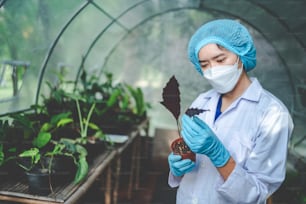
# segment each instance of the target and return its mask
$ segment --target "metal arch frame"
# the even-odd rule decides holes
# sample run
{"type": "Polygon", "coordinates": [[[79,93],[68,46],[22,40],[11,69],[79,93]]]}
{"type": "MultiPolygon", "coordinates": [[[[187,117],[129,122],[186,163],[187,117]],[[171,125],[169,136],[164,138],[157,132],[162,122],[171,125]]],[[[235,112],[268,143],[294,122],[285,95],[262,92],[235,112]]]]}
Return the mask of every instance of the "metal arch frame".
{"type": "MultiPolygon", "coordinates": [[[[45,71],[50,58],[54,50],[54,49],[58,42],[60,38],[68,27],[73,21],[87,6],[91,4],[95,6],[100,11],[103,13],[112,20],[112,24],[115,23],[116,23],[120,26],[126,29],[120,22],[118,22],[116,18],[114,18],[100,7],[92,0],[87,0],[84,4],[80,6],[80,7],[64,25],[56,37],[48,51],[46,56],[45,57],[40,70],[39,78],[37,86],[37,90],[35,100],[35,104],[38,104],[41,86],[45,71]]],[[[145,0],[147,1],[149,0],[145,0]]]]}
{"type": "MultiPolygon", "coordinates": [[[[260,3],[253,0],[250,0],[251,3],[263,9],[264,10],[273,17],[290,33],[291,33],[295,41],[299,43],[306,53],[306,45],[301,41],[303,40],[299,39],[295,33],[294,34],[288,25],[287,25],[285,21],[280,18],[278,18],[278,15],[270,9],[264,6],[260,3]]],[[[296,106],[298,102],[296,97],[294,97],[294,96],[298,95],[297,90],[293,82],[293,78],[290,71],[289,72],[289,68],[284,57],[283,58],[276,49],[274,45],[270,45],[277,51],[276,52],[281,60],[281,62],[285,65],[286,69],[291,85],[293,95],[293,106],[296,106]]],[[[295,112],[294,107],[290,110],[293,115],[297,115],[295,112]]],[[[257,30],[259,30],[258,28],[257,30]]]]}
{"type": "Polygon", "coordinates": [[[38,104],[40,91],[42,82],[47,65],[52,54],[54,50],[54,49],[58,42],[60,38],[65,31],[75,18],[89,5],[90,1],[91,0],[89,0],[83,4],[72,16],[66,23],[60,31],[51,45],[47,54],[45,57],[40,70],[38,84],[37,83],[37,88],[35,100],[35,104],[38,104]]]}
{"type": "Polygon", "coordinates": [[[264,10],[276,19],[277,19],[277,20],[288,32],[292,33],[292,35],[297,42],[301,45],[305,52],[306,52],[306,46],[302,41],[302,40],[298,38],[298,37],[295,33],[294,34],[290,28],[282,18],[278,18],[280,17],[274,12],[270,9],[269,9],[263,5],[259,2],[253,0],[249,0],[251,3],[259,7],[264,10]]]}
{"type": "MultiPolygon", "coordinates": [[[[176,11],[181,10],[193,9],[195,8],[193,7],[183,7],[179,8],[175,8],[163,11],[150,16],[142,21],[138,24],[133,27],[130,31],[132,31],[136,29],[140,26],[144,24],[150,20],[154,18],[167,13],[176,11]]],[[[121,40],[119,40],[111,50],[107,56],[106,55],[106,59],[103,64],[102,67],[104,67],[108,60],[108,58],[117,48],[122,41],[128,37],[129,33],[126,34],[126,35],[121,38],[121,40]]],[[[198,10],[199,9],[194,9],[196,10],[198,10]]]]}
{"type": "MultiPolygon", "coordinates": [[[[100,38],[111,26],[113,24],[118,21],[121,17],[133,9],[142,4],[149,1],[153,1],[151,0],[143,0],[133,5],[122,12],[119,16],[115,18],[111,18],[112,20],[94,39],[90,45],[87,51],[83,57],[82,58],[77,75],[75,81],[75,88],[76,88],[79,78],[85,62],[89,54],[96,43],[100,38]]],[[[181,7],[179,8],[166,10],[166,11],[158,13],[155,14],[150,16],[143,21],[139,24],[138,24],[130,30],[124,27],[123,27],[127,32],[125,36],[126,36],[136,27],[137,27],[150,19],[165,13],[168,13],[169,11],[185,9],[192,8],[196,8],[194,7],[181,7]]],[[[113,51],[117,46],[117,44],[116,44],[106,57],[106,60],[108,57],[113,51]]],[[[102,8],[98,7],[99,6],[95,4],[94,6],[96,6],[99,10],[101,9],[102,11],[102,8]]],[[[118,41],[121,42],[125,37],[118,41]]],[[[103,12],[105,12],[104,9],[103,12]]],[[[103,66],[105,64],[104,62],[103,66]]],[[[102,72],[98,73],[101,74],[101,73],[102,72]]]]}
{"type": "MultiPolygon", "coordinates": [[[[87,6],[91,4],[94,6],[112,20],[110,24],[106,27],[105,31],[103,31],[98,35],[89,48],[86,54],[86,58],[83,57],[82,62],[79,69],[76,80],[76,84],[79,77],[80,70],[86,59],[90,51],[94,45],[95,43],[103,34],[112,24],[117,23],[118,25],[126,30],[128,30],[126,27],[119,22],[118,23],[118,19],[123,15],[134,8],[143,3],[151,0],[145,0],[141,1],[130,7],[121,14],[116,18],[114,18],[104,10],[95,3],[94,0],[87,0],[72,16],[64,25],[57,36],[56,37],[48,51],[46,56],[45,57],[40,70],[39,79],[38,81],[36,95],[35,100],[35,104],[38,104],[39,100],[40,91],[44,75],[47,65],[55,47],[57,44],[60,38],[65,31],[72,22],[87,6]]],[[[3,0],[4,2],[7,0],[3,0]]]]}
{"type": "MultiPolygon", "coordinates": [[[[147,2],[152,0],[144,0],[142,1],[137,3],[123,11],[117,18],[112,18],[112,21],[99,33],[98,34],[94,39],[90,45],[87,51],[83,57],[82,58],[81,65],[80,63],[79,69],[76,76],[75,83],[75,88],[77,84],[77,83],[84,65],[84,64],[92,49],[97,42],[106,31],[116,22],[124,15],[130,11],[131,10],[135,8],[143,3],[147,2]]],[[[124,27],[123,27],[129,34],[130,30],[124,27]]],[[[95,3],[94,7],[95,6],[100,10],[101,8],[97,5],[95,3]]]]}
{"type": "Polygon", "coordinates": [[[7,0],[1,0],[0,4],[0,8],[4,5],[7,0]]]}
{"type": "MultiPolygon", "coordinates": [[[[97,35],[94,39],[92,43],[89,47],[86,53],[81,62],[75,81],[75,88],[76,86],[85,62],[90,52],[94,46],[95,44],[100,38],[110,27],[113,24],[124,15],[130,11],[131,10],[144,3],[153,0],[144,0],[137,3],[123,11],[117,18],[113,18],[113,20],[97,35]]],[[[183,7],[165,10],[165,11],[157,13],[146,18],[138,24],[131,29],[129,30],[127,29],[128,32],[118,42],[111,50],[107,56],[106,55],[106,60],[110,54],[114,51],[123,39],[131,33],[131,31],[132,31],[149,20],[158,16],[162,15],[171,11],[181,10],[185,9],[196,8],[194,7],[189,7],[185,6],[187,7],[183,7]]],[[[105,62],[104,62],[102,68],[105,64],[105,62]]],[[[99,74],[101,75],[101,71],[99,74]]]]}

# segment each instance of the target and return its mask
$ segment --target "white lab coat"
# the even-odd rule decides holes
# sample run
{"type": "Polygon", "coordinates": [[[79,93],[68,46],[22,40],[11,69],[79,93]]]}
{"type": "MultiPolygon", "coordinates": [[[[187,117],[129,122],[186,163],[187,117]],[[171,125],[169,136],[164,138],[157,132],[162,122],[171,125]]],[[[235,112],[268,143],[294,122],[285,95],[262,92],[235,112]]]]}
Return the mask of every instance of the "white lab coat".
{"type": "Polygon", "coordinates": [[[260,204],[265,203],[268,197],[279,188],[285,177],[286,169],[286,161],[288,142],[293,130],[293,124],[292,119],[287,109],[283,103],[266,90],[264,90],[256,78],[252,78],[252,83],[240,98],[233,102],[229,108],[220,115],[218,119],[214,121],[217,103],[220,95],[213,90],[200,94],[192,104],[191,107],[210,110],[199,115],[199,117],[209,125],[224,145],[236,162],[236,167],[225,182],[211,162],[209,158],[204,155],[196,154],[196,168],[191,172],[186,174],[182,177],[176,177],[169,173],[169,178],[168,182],[171,187],[175,187],[179,186],[177,193],[177,204],[187,204],[191,203],[208,204],[236,204],[245,203],[260,204]]]}

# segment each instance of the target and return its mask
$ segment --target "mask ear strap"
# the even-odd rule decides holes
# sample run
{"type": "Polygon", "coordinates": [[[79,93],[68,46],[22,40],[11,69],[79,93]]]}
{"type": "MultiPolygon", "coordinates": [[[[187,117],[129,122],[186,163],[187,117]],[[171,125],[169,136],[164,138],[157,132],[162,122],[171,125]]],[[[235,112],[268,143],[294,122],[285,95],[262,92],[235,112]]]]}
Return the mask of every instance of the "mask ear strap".
{"type": "Polygon", "coordinates": [[[242,68],[243,70],[243,65],[242,61],[241,61],[239,56],[237,54],[237,61],[236,61],[238,69],[242,68]],[[240,68],[239,65],[239,60],[241,62],[242,66],[240,68]]]}
{"type": "Polygon", "coordinates": [[[238,64],[240,60],[239,56],[237,54],[237,58],[236,63],[238,64]]]}

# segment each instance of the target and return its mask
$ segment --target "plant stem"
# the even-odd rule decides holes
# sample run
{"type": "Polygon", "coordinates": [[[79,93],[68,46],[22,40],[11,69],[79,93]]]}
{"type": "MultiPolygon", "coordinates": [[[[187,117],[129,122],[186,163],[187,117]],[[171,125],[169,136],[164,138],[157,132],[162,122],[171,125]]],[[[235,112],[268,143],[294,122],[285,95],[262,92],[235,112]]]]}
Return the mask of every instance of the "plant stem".
{"type": "Polygon", "coordinates": [[[54,193],[52,184],[52,180],[51,173],[48,174],[49,186],[51,193],[54,193]]]}
{"type": "Polygon", "coordinates": [[[84,137],[86,137],[89,124],[90,119],[93,112],[96,104],[94,103],[93,103],[87,116],[86,123],[84,131],[84,137]]]}
{"type": "Polygon", "coordinates": [[[52,183],[52,176],[51,178],[52,172],[52,165],[54,156],[52,155],[49,161],[48,168],[48,172],[49,186],[52,193],[54,193],[52,183]]]}
{"type": "Polygon", "coordinates": [[[82,113],[81,113],[79,101],[76,99],[76,102],[78,114],[80,125],[81,137],[83,137],[84,130],[83,129],[82,113]]]}
{"type": "Polygon", "coordinates": [[[183,137],[181,135],[181,126],[179,122],[179,120],[177,120],[177,124],[178,132],[179,137],[183,137]]]}

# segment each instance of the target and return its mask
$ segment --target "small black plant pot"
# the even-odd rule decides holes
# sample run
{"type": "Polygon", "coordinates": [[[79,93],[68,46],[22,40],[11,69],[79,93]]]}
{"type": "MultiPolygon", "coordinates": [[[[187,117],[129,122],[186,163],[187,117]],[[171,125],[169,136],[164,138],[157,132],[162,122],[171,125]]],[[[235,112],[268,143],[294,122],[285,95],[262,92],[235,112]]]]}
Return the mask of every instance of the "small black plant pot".
{"type": "Polygon", "coordinates": [[[29,191],[31,194],[40,195],[47,195],[51,193],[52,191],[52,174],[49,174],[47,169],[38,169],[32,171],[26,172],[27,179],[28,181],[29,191]]]}
{"type": "Polygon", "coordinates": [[[56,156],[52,158],[50,157],[45,157],[44,160],[45,165],[48,169],[49,167],[51,168],[53,173],[51,179],[52,177],[53,184],[57,185],[61,185],[72,181],[76,173],[77,169],[77,167],[73,160],[73,158],[65,156],[56,156]]]}

